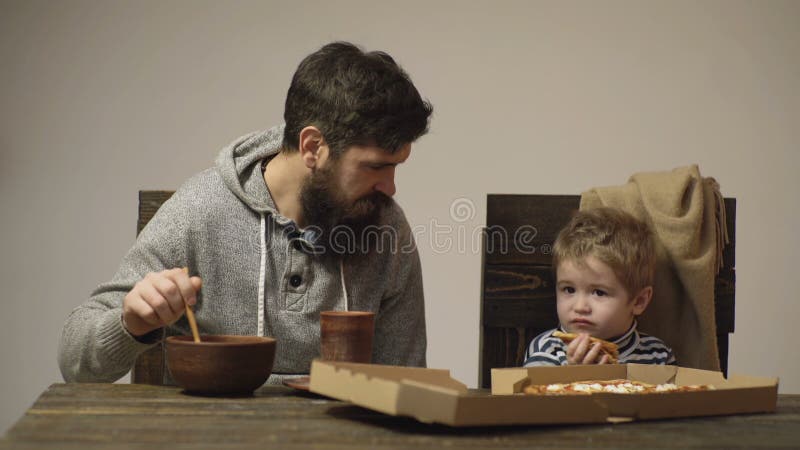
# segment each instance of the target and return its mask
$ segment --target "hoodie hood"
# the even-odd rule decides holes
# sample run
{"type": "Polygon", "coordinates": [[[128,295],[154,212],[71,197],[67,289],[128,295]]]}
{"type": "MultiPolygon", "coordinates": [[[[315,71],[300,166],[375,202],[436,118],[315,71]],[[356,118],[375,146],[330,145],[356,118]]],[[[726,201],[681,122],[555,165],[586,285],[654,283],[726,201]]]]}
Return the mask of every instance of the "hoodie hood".
{"type": "Polygon", "coordinates": [[[245,135],[235,140],[221,151],[216,160],[216,167],[226,187],[251,209],[260,213],[276,213],[276,207],[266,186],[260,164],[264,159],[274,156],[281,150],[284,134],[284,125],[280,125],[267,130],[255,132],[245,135]]]}

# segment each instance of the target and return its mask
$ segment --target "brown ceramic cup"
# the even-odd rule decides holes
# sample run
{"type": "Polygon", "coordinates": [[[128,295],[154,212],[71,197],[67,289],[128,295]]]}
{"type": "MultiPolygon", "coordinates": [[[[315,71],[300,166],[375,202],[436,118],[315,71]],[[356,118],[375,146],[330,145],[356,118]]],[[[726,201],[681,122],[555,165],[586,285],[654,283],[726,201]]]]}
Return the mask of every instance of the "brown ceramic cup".
{"type": "Polygon", "coordinates": [[[364,363],[371,363],[373,337],[374,333],[374,313],[363,311],[323,311],[320,317],[321,354],[322,360],[364,363]]]}
{"type": "Polygon", "coordinates": [[[193,342],[192,336],[171,336],[166,339],[166,359],[169,370],[176,383],[190,393],[208,395],[248,395],[261,386],[268,378],[272,371],[276,347],[276,340],[268,337],[248,336],[203,335],[199,343],[193,342]]]}

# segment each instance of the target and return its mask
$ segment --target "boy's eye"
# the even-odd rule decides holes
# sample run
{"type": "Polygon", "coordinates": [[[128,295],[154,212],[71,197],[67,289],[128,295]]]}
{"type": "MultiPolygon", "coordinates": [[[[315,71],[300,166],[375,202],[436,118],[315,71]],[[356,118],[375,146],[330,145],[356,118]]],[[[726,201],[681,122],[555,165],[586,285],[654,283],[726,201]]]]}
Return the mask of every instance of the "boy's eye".
{"type": "Polygon", "coordinates": [[[607,294],[605,291],[597,289],[594,290],[594,295],[601,297],[606,296],[607,294]]]}
{"type": "Polygon", "coordinates": [[[574,294],[575,292],[575,288],[570,286],[566,286],[562,288],[562,291],[568,294],[574,294]]]}

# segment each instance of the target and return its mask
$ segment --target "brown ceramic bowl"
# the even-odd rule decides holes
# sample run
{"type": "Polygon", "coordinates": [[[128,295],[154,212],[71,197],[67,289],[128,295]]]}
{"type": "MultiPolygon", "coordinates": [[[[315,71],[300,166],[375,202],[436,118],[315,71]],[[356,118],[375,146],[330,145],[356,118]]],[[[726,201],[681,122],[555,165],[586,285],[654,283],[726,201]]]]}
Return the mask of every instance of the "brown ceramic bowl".
{"type": "Polygon", "coordinates": [[[271,373],[275,356],[276,340],[268,337],[217,335],[202,335],[200,343],[195,343],[191,336],[171,336],[166,339],[166,353],[167,365],[174,380],[189,393],[212,395],[245,395],[250,394],[264,383],[271,373]]]}

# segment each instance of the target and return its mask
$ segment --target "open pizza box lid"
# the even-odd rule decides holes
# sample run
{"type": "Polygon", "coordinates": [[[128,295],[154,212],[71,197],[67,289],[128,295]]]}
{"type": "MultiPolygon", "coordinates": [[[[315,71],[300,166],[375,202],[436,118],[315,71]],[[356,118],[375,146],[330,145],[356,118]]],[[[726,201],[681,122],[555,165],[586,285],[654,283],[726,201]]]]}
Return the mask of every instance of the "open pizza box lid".
{"type": "Polygon", "coordinates": [[[733,376],[726,380],[721,373],[671,366],[635,365],[574,366],[556,367],[492,369],[492,392],[468,390],[464,384],[452,378],[448,370],[331,362],[315,360],[311,368],[310,391],[393,416],[407,416],[425,423],[437,423],[452,426],[472,426],[620,422],[645,419],[764,412],[773,412],[776,406],[778,382],[776,378],[733,376]],[[671,383],[679,385],[712,384],[716,390],[643,395],[621,394],[607,394],[556,396],[537,396],[521,394],[528,383],[544,384],[603,379],[630,379],[654,384],[671,383]]]}
{"type": "Polygon", "coordinates": [[[407,416],[425,423],[437,423],[452,426],[473,426],[558,423],[604,423],[608,416],[608,409],[598,402],[577,396],[567,397],[509,395],[495,396],[486,391],[469,391],[464,384],[452,378],[448,370],[364,364],[344,363],[316,360],[311,364],[310,391],[315,393],[350,402],[356,405],[394,416],[407,416]]]}
{"type": "Polygon", "coordinates": [[[597,365],[492,369],[492,394],[498,396],[523,396],[524,387],[531,384],[541,385],[579,381],[625,379],[657,384],[671,383],[679,386],[698,385],[713,385],[713,390],[685,392],[671,392],[645,395],[608,393],[576,396],[597,401],[609,410],[608,421],[667,418],[765,412],[774,412],[777,402],[778,378],[732,375],[727,379],[719,372],[672,366],[632,364],[597,365]]]}

